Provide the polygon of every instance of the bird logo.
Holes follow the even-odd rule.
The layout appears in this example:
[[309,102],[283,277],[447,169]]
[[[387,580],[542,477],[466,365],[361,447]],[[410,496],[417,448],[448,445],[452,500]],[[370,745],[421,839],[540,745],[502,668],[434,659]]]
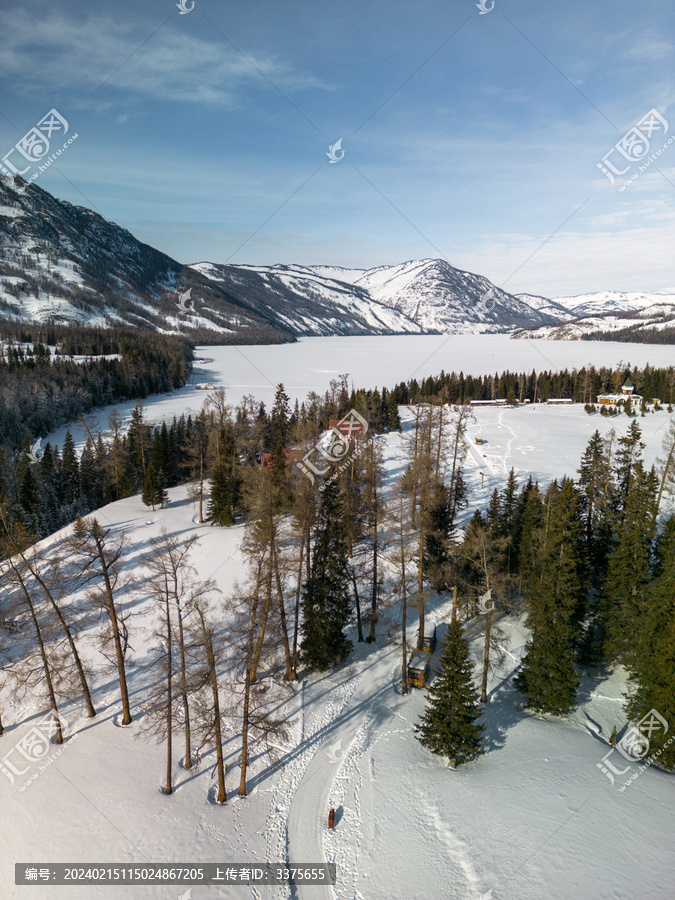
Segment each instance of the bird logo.
[[329,150],[326,154],[329,158],[330,165],[331,164],[338,162],[342,160],[345,152],[342,148],[342,137],[333,146],[329,146]]
[[[181,1],[175,5],[179,8],[181,15],[186,14],[190,12],[194,9],[195,5],[195,0],[192,0],[192,5],[188,7],[185,2],[185,0],[179,0]],[[185,897],[189,900],[186,893]],[[181,897],[180,900],[184,900]]]
[[494,604],[491,600],[491,589],[484,594],[480,597],[478,605],[479,609],[484,613],[488,613],[494,609]]
[[476,5],[479,10],[479,14],[486,14],[494,9],[494,0],[492,0],[492,5],[488,7],[485,4],[485,0],[481,0],[481,2],[476,4]]
[[179,294],[179,299],[176,305],[177,305],[182,312],[194,312],[194,302],[189,306],[186,305],[186,303],[190,298],[191,293],[191,289],[188,289],[185,293]]
[[494,292],[492,288],[488,288],[482,295],[479,302],[483,303],[488,311],[491,311],[495,306],[496,300]]
[[332,745],[330,749],[326,752],[331,762],[335,763],[340,761],[343,756],[342,743],[342,739],[339,739],[336,743]]
[[29,458],[34,462],[39,462],[43,458],[44,454],[44,450],[40,446],[42,438],[38,438],[31,447],[30,451],[28,453]]
[[491,888],[479,899],[482,900],[492,900],[492,888]]
[[189,888],[186,892],[179,897],[178,900],[191,900],[191,888]]

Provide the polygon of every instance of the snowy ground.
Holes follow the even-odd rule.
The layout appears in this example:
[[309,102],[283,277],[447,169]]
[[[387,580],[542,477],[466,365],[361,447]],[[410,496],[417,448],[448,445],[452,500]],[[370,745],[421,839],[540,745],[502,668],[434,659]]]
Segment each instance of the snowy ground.
[[[94,699],[101,712],[95,721],[82,720],[60,756],[23,791],[3,778],[0,882],[3,898],[38,896],[13,884],[13,862],[178,862],[335,861],[339,873],[336,887],[298,889],[200,887],[192,889],[192,900],[209,897],[313,898],[344,900],[429,899],[478,900],[491,889],[496,900],[540,900],[543,896],[568,900],[622,900],[634,897],[672,900],[675,779],[652,766],[622,793],[596,767],[610,749],[606,742],[613,726],[622,727],[621,677],[599,682],[586,677],[580,690],[581,706],[569,720],[555,722],[523,714],[512,681],[527,635],[518,619],[503,619],[505,661],[491,676],[485,717],[487,753],[479,760],[453,772],[418,744],[411,728],[423,711],[424,694],[416,690],[404,697],[400,690],[400,648],[395,644],[360,645],[340,671],[302,679],[290,704],[291,736],[273,773],[259,760],[254,761],[249,799],[238,799],[237,739],[231,735],[226,744],[230,801],[220,809],[206,799],[212,779],[213,754],[203,759],[200,772],[191,775],[177,767],[177,790],[168,798],[158,790],[164,771],[164,748],[133,740],[134,727],[119,728],[119,706],[115,682],[99,683]],[[194,509],[176,489],[171,506],[154,514],[152,526],[139,500],[122,501],[105,509],[106,521],[131,536],[134,551],[146,550],[148,538],[162,526],[203,536],[197,557],[200,570],[226,586],[238,572],[240,528],[225,530],[195,526]],[[179,897],[186,887],[51,887],[48,896],[73,900]],[[34,723],[41,710],[9,712],[3,755]],[[132,700],[137,704],[144,692],[144,649],[136,643],[131,672]],[[438,624],[441,639],[449,613],[449,599],[432,598],[429,619]],[[478,663],[483,622],[472,618],[465,627]],[[329,807],[337,808],[337,829],[329,833],[324,824]],[[413,634],[415,615],[410,614],[409,635]]]
[[[118,690],[113,679],[98,679],[94,700],[101,713],[95,720],[81,720],[61,753],[23,790],[0,773],[0,895],[8,900],[27,896],[93,900],[181,897],[187,886],[55,887],[43,892],[14,886],[14,862],[188,863],[268,861],[302,863],[335,862],[339,873],[336,888],[194,887],[190,899],[251,896],[259,900],[437,900],[541,900],[544,896],[562,900],[673,900],[675,877],[675,778],[652,766],[622,792],[619,787],[640,768],[618,757],[613,764],[629,770],[613,786],[599,768],[613,725],[621,730],[623,678],[583,679],[578,710],[564,722],[527,715],[511,682],[528,636],[520,620],[502,619],[504,659],[491,675],[485,716],[487,753],[478,760],[454,771],[419,745],[411,729],[424,709],[424,692],[400,693],[400,645],[387,642],[383,625],[377,645],[358,645],[345,665],[333,673],[302,678],[288,706],[290,735],[273,770],[263,757],[252,761],[249,798],[238,799],[238,739],[226,733],[228,805],[219,808],[207,800],[213,777],[213,754],[204,757],[199,773],[179,768],[180,746],[175,749],[177,791],[168,798],[159,791],[165,767],[164,748],[133,738],[138,724],[120,728]],[[469,431],[471,453],[466,465],[472,505],[483,505],[494,486],[502,487],[512,465],[522,481],[530,471],[540,481],[575,472],[581,453],[594,429],[625,431],[630,419],[587,416],[581,407],[531,407],[478,410]],[[131,544],[129,563],[133,568],[160,528],[201,538],[193,557],[202,578],[214,577],[225,593],[242,574],[241,525],[226,530],[200,525],[184,488],[176,488],[167,508],[150,513],[135,496],[98,511],[99,520],[127,534]],[[2,704],[6,731],[0,742],[1,760],[47,709],[8,709]],[[139,631],[132,639],[131,702],[138,705],[147,690],[147,648]],[[668,415],[660,413],[638,419],[648,444],[648,463],[655,457]],[[386,464],[390,481],[404,465],[400,434],[387,437]],[[438,624],[441,639],[450,613],[448,597],[433,595],[429,604],[429,620]],[[473,617],[465,625],[477,665],[481,653],[482,619]],[[382,594],[390,599],[395,572],[389,566]],[[334,833],[324,827],[330,807],[338,811]],[[149,613],[147,602],[137,601],[140,625]],[[64,707],[66,717],[76,722],[79,709]],[[409,639],[417,626],[413,611],[408,619]],[[475,436],[487,438],[487,444],[475,446]]]

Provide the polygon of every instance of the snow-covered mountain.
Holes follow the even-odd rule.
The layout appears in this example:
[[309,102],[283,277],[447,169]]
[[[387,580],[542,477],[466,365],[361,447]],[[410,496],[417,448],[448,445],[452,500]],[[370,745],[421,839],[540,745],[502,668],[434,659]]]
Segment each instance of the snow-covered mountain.
[[208,279],[157,250],[136,240],[129,232],[88,209],[60,201],[36,185],[0,177],[0,321],[90,325],[102,327],[127,326],[164,332],[188,334],[197,339],[213,339],[216,332],[219,344],[293,341],[292,334],[275,326]]
[[332,270],[327,267],[316,268],[293,265],[255,266],[225,265],[202,262],[192,265],[193,269],[225,288],[230,293],[279,327],[298,335],[312,336],[337,335],[422,333],[425,329],[403,313],[375,300],[366,289],[333,276],[341,271],[352,274],[353,270]]
[[[516,338],[543,338],[551,340],[579,339],[584,335],[616,333],[617,337],[658,342],[664,338],[664,332],[669,333],[675,331],[675,294],[658,292],[631,292],[606,291],[566,297],[559,297],[549,301],[551,308],[559,308],[561,322],[515,333]],[[538,301],[546,298],[531,298]],[[519,295],[522,299],[527,295]],[[567,312],[567,322],[564,316]]]
[[668,340],[675,327],[675,294],[606,292],[550,299],[534,294],[513,295],[493,285],[486,277],[453,267],[443,259],[422,259],[364,270],[322,265],[232,265],[203,262],[188,266],[137,240],[131,233],[88,209],[60,201],[42,189],[19,178],[0,178],[0,321],[86,324],[101,327],[124,326],[187,335],[204,343],[277,343],[303,336],[449,333],[456,334],[502,333],[516,336],[564,339],[613,330],[625,338],[640,331],[641,340],[653,338],[650,329],[662,332],[653,339]]
[[398,333],[510,333],[515,329],[553,323],[559,319],[494,286],[487,278],[457,269],[442,259],[425,259],[365,270],[325,266],[276,265],[272,266],[224,265],[199,263],[192,267],[223,285],[229,292],[278,325],[299,334],[353,334],[354,316],[367,322],[373,333],[379,333],[383,327]]

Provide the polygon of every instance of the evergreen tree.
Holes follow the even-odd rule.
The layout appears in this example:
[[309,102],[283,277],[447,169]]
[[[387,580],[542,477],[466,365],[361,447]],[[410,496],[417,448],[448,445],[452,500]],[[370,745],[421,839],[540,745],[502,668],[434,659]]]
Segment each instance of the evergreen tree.
[[348,624],[350,608],[347,556],[348,550],[343,517],[343,502],[338,487],[332,482],[327,482],[321,495],[310,573],[303,591],[304,633],[301,645],[301,657],[311,671],[322,671],[345,660],[352,648],[352,643],[345,635],[345,629]]
[[271,453],[270,462],[272,469],[272,480],[278,494],[277,500],[282,506],[287,501],[290,484],[287,467],[286,452],[289,445],[291,431],[290,418],[290,402],[283,385],[279,384],[276,391],[274,404],[270,418]]
[[64,440],[61,458],[61,487],[62,493],[61,498],[63,505],[70,505],[80,498],[80,473],[79,466],[72,436],[70,430],[67,430]]
[[645,445],[641,440],[641,429],[637,422],[632,421],[625,436],[619,438],[616,456],[616,464],[615,469],[621,509],[623,509],[627,499],[635,468],[642,458]]
[[219,526],[229,526],[235,524],[232,483],[228,463],[216,465],[211,477],[211,497],[207,509],[207,521]]
[[651,552],[655,536],[657,479],[654,470],[645,472],[642,462],[635,465],[630,483],[616,545],[608,560],[608,570],[601,594],[601,623],[603,630],[605,655],[610,661],[628,664],[635,645],[634,636],[644,610],[646,589],[651,579]]
[[574,706],[579,680],[574,667],[576,637],[585,597],[586,572],[582,549],[582,532],[579,517],[578,495],[570,479],[565,478],[560,486],[554,481],[544,497],[544,523],[539,535],[538,562],[529,576],[527,588],[529,604],[528,625],[532,630],[522,668],[514,682],[526,699],[528,708],[564,716]]
[[588,557],[596,583],[602,575],[606,566],[606,559],[611,546],[616,495],[610,458],[610,443],[604,440],[597,429],[589,442],[580,461],[578,487],[581,500],[581,516],[585,534]]
[[[656,577],[647,592],[640,618],[640,625],[635,640],[635,649],[629,660],[629,676],[633,691],[627,705],[627,715],[632,722],[639,722],[654,708],[671,726],[675,721],[675,515],[667,520],[657,543],[656,556]],[[649,756],[660,750],[657,764],[671,770],[675,769],[675,742],[665,747],[668,736],[659,726],[649,737]]]
[[142,501],[147,506],[152,506],[153,512],[156,506],[161,506],[168,502],[168,496],[160,473],[156,472],[153,462],[149,462],[147,466],[146,473],[144,480],[142,494]]
[[469,649],[463,635],[461,624],[454,618],[449,625],[443,647],[439,670],[427,692],[428,702],[424,714],[415,729],[419,742],[434,753],[452,758],[472,759],[483,752],[480,745],[484,725],[475,723],[481,714],[477,692],[473,684],[473,667],[469,657]]
[[449,540],[452,522],[451,518],[449,490],[445,484],[439,482],[433,490],[428,510],[429,529],[426,536],[426,542],[424,556],[424,571],[434,590],[440,591],[447,588],[449,553]]

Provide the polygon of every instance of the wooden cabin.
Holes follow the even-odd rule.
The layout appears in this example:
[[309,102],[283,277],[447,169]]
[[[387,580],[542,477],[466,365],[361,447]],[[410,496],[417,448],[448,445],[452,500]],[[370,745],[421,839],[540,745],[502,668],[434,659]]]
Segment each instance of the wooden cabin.
[[412,687],[424,688],[429,677],[430,669],[429,656],[423,652],[415,651],[411,655],[408,661],[408,685]]
[[434,653],[436,646],[436,625],[433,631],[429,636],[425,634],[422,645],[422,651],[430,653]]

